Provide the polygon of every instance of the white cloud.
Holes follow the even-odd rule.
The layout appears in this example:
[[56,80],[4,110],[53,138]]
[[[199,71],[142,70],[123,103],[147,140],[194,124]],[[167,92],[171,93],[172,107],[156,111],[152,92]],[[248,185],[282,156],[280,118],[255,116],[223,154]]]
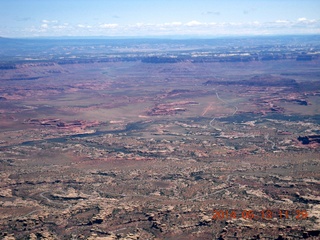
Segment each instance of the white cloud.
[[192,27],[202,25],[203,23],[193,20],[194,21],[191,21],[185,24],[185,26]]
[[130,24],[105,23],[101,22],[99,24],[93,25],[85,23],[74,24],[66,23],[56,20],[41,20],[37,26],[32,26],[21,31],[27,34],[27,32],[41,36],[58,36],[65,35],[84,36],[88,35],[95,36],[103,35],[108,36],[140,36],[157,35],[161,36],[172,35],[204,35],[208,36],[229,35],[247,35],[284,34],[307,34],[311,33],[318,34],[320,33],[320,20],[314,20],[301,17],[293,21],[284,19],[275,19],[274,21],[266,22],[251,21],[249,22],[220,22],[216,20],[213,22],[203,22],[194,20],[183,22],[178,21],[153,23],[141,22]]
[[282,23],[286,24],[287,23],[291,23],[287,20],[276,20],[275,23]]
[[46,19],[42,20],[42,23],[58,23],[58,20],[44,20]]
[[51,28],[56,29],[64,29],[68,27],[65,25],[56,25]]
[[115,28],[119,26],[118,24],[102,24],[98,27],[103,28]]
[[146,25],[147,24],[141,23],[137,23],[134,25],[132,26],[138,27],[142,27]]
[[313,24],[317,23],[317,20],[313,19],[309,19],[302,17],[303,18],[298,18],[297,21],[298,24]]
[[229,25],[232,26],[241,26],[245,23],[239,22],[230,22]]
[[78,24],[77,27],[80,28],[84,29],[88,29],[93,28],[91,27],[93,26],[89,25]]
[[170,26],[175,27],[180,26],[183,24],[180,22],[171,22],[169,23],[165,23],[162,25],[166,26]]
[[158,26],[164,26],[164,24],[160,24],[144,23],[140,22],[132,25],[126,25],[129,27],[135,28],[139,28],[143,29],[144,28],[148,28]]
[[307,21],[307,19],[303,17],[302,18],[298,18],[297,22],[298,21],[299,22],[303,22]]

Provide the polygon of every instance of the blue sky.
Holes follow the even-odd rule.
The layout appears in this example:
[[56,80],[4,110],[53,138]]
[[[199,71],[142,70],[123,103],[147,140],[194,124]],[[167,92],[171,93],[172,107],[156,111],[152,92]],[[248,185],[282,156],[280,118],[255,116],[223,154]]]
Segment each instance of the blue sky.
[[171,36],[175,35],[200,36],[247,35],[301,34],[320,34],[320,0],[0,0],[0,36],[7,37],[63,36]]

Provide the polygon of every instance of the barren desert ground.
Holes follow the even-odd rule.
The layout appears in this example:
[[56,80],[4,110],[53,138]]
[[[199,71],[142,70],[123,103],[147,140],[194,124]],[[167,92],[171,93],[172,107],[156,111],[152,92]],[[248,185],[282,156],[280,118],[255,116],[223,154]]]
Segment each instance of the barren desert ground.
[[286,37],[274,37],[241,39],[163,40],[149,39],[129,41],[123,40],[30,40],[0,39],[2,46],[0,64],[0,239],[169,239],[319,239],[320,225],[320,147],[320,51],[319,36]]

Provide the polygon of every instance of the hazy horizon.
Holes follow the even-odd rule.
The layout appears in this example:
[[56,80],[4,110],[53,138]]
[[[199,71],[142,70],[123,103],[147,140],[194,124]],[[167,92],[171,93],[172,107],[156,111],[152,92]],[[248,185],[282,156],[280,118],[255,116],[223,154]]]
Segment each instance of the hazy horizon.
[[151,35],[141,36],[80,36],[82,35],[76,36],[39,36],[17,37],[10,37],[0,36],[0,39],[15,39],[28,40],[32,39],[55,40],[60,40],[58,39],[65,40],[69,40],[75,39],[73,40],[91,39],[93,40],[98,39],[102,39],[115,40],[119,39],[123,40],[128,39],[128,40],[133,39],[144,39],[153,40],[151,39],[160,40],[187,40],[198,39],[202,40],[219,39],[231,38],[229,39],[238,38],[262,38],[285,37],[299,37],[308,36],[306,37],[313,36],[320,36],[320,32],[316,34],[283,34],[261,35],[221,35],[217,36],[195,35],[171,35],[155,36]]

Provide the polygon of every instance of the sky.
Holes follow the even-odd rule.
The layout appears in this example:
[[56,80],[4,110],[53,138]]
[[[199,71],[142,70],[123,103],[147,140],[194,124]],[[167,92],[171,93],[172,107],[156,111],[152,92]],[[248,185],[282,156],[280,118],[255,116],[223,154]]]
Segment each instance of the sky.
[[95,36],[118,37],[116,36],[141,37],[186,36],[220,36],[273,35],[298,34],[320,34],[320,0],[0,0],[0,37],[26,37]]

